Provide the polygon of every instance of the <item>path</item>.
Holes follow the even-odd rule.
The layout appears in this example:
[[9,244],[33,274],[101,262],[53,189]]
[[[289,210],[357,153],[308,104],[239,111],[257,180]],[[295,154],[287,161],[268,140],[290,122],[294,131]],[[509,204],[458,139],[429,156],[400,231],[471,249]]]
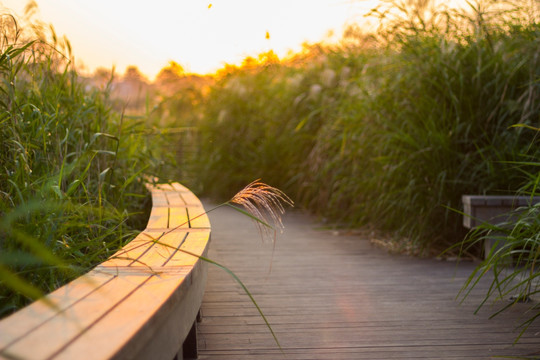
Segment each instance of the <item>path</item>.
[[244,281],[267,316],[285,351],[284,355],[280,354],[267,327],[248,298],[227,273],[215,267],[210,267],[207,288],[202,307],[203,320],[199,325],[199,358],[205,360],[286,359],[487,359],[496,355],[522,355],[534,353],[540,357],[540,323],[526,333],[517,345],[511,346],[517,334],[513,325],[518,324],[524,304],[489,321],[489,311],[473,314],[482,292],[477,292],[462,305],[454,297],[473,268],[472,262],[459,265],[450,262],[390,255],[374,246],[361,237],[336,235],[331,231],[317,230],[318,225],[302,214],[295,212],[287,214],[284,220],[285,232],[278,237],[272,261],[272,243],[262,243],[255,227],[250,220],[229,208],[210,213],[212,228],[211,258],[228,266]]

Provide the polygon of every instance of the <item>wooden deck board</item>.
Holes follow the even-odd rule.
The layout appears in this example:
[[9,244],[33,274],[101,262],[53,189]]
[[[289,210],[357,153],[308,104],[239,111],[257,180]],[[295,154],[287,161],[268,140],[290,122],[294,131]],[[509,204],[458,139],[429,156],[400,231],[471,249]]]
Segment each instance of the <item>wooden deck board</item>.
[[226,272],[210,266],[207,287],[202,308],[203,319],[198,328],[200,359],[382,359],[487,359],[497,356],[540,355],[540,324],[533,324],[517,345],[512,344],[519,332],[516,328],[526,318],[523,314],[532,304],[521,304],[492,319],[488,316],[502,304],[489,305],[474,316],[475,310],[488,284],[483,282],[463,304],[455,297],[476,264],[469,262],[457,263],[390,255],[372,246],[369,241],[359,236],[337,236],[330,231],[316,230],[317,224],[301,214],[293,213],[285,217],[285,233],[278,237],[274,254],[272,243],[262,242],[256,229],[249,219],[229,209],[221,209],[210,216],[213,231],[210,258],[230,267],[246,284],[267,316],[285,351],[282,355],[257,311],[242,290]]

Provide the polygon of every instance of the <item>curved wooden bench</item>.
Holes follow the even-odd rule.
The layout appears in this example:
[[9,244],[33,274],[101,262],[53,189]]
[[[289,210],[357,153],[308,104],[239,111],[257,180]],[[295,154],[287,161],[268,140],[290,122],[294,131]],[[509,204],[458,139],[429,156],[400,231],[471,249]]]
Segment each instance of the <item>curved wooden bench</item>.
[[[204,213],[204,209],[198,198],[181,184],[149,186],[153,204],[147,228],[115,255],[86,274],[46,296],[49,302],[40,300],[13,314],[0,322],[0,358],[17,359],[167,359],[182,358],[182,345],[187,338],[192,338],[196,332],[196,318],[202,301],[206,280],[207,264],[195,256],[187,254],[183,250],[202,256],[206,254],[210,238],[210,226],[208,218]],[[190,349],[191,357],[196,356],[196,342],[195,338],[195,353]]]

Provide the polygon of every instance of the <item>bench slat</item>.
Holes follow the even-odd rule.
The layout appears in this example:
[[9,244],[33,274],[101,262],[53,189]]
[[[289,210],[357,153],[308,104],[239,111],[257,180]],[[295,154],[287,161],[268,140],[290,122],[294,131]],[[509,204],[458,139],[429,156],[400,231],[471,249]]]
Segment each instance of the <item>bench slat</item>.
[[27,334],[44,325],[48,321],[67,309],[81,299],[83,299],[110,280],[115,276],[105,273],[93,273],[84,275],[73,282],[68,286],[61,287],[48,295],[49,300],[54,304],[54,308],[42,301],[37,301],[24,308],[24,312],[19,311],[4,319],[0,323],[0,349],[1,349],[11,344],[18,339],[23,339]]
[[169,207],[153,207],[149,218],[147,228],[169,228]]
[[191,224],[191,228],[211,229],[210,228],[210,223],[209,219],[207,215],[204,211],[205,211],[204,208],[190,207],[192,208],[188,208],[188,212]]
[[173,190],[174,191],[169,191],[165,192],[169,206],[172,207],[185,207],[186,203],[183,198],[181,194]]
[[174,228],[178,227],[185,228],[189,228],[190,226],[190,220],[188,216],[188,212],[186,207],[171,207],[170,210],[169,228]]

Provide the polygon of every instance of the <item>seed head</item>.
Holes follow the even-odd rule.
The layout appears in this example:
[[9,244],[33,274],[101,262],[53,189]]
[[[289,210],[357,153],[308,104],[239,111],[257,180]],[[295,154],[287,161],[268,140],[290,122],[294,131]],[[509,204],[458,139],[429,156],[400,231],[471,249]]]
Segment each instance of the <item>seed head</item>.
[[270,228],[274,230],[278,227],[282,232],[283,226],[281,216],[285,211],[284,205],[294,206],[293,201],[282,191],[257,180],[249,184],[235,195],[229,202],[244,206],[249,214],[257,220],[256,222],[261,234],[269,235]]

